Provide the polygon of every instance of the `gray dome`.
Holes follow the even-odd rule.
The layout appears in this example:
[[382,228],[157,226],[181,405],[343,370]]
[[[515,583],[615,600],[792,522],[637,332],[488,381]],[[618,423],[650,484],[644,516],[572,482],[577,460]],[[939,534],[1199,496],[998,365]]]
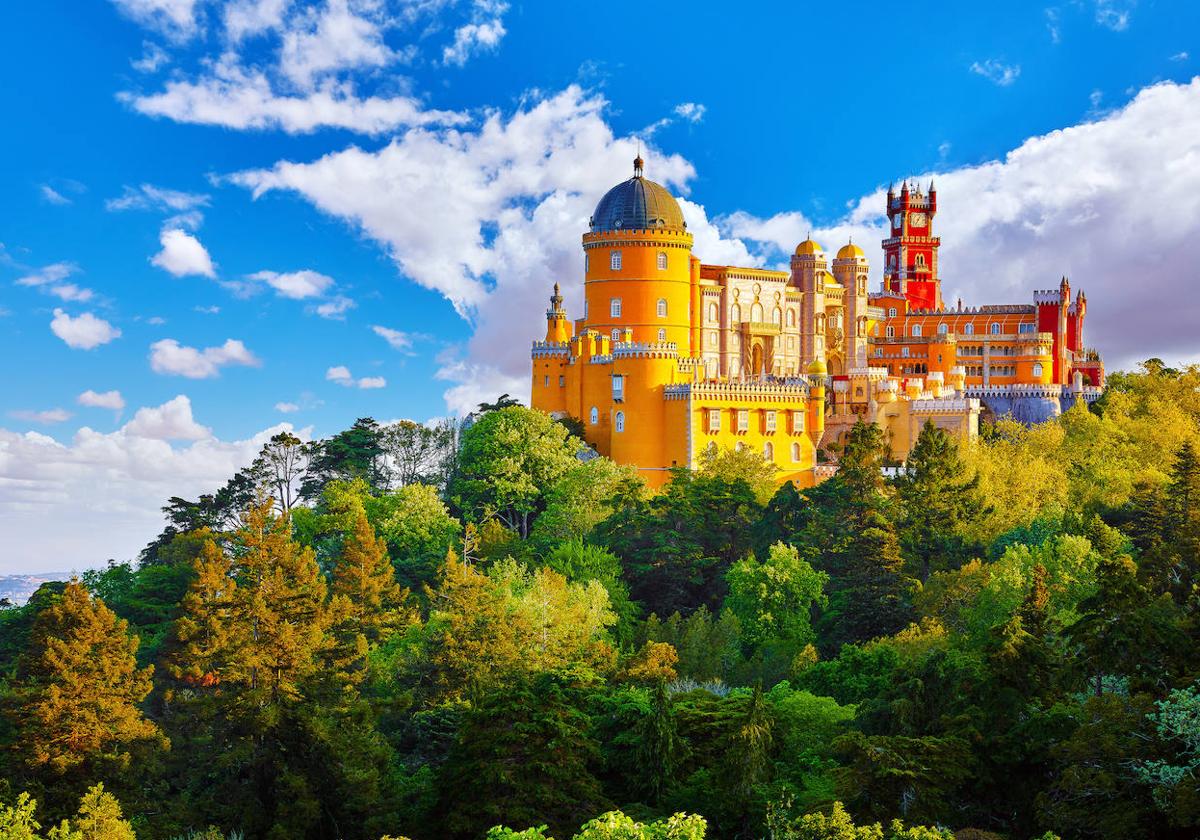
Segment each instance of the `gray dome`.
[[635,172],[634,177],[610,189],[599,202],[590,221],[590,231],[597,232],[630,229],[636,230],[659,228],[670,228],[685,229],[686,225],[679,205],[666,188],[657,183],[644,178],[642,174],[642,161],[640,157],[635,162]]

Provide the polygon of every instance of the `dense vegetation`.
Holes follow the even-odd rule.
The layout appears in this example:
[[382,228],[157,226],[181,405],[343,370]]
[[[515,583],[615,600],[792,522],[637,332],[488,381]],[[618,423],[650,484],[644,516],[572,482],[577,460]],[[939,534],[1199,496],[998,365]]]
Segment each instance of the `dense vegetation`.
[[271,440],[257,460],[208,497],[168,501],[166,528],[137,559],[39,590],[26,606],[0,612],[0,838],[347,838],[626,838],[923,839],[928,838],[1193,838],[1200,819],[1200,367],[1174,371],[1153,360],[1136,373],[1114,375],[1102,401],[1032,429],[1001,419],[963,450],[928,425],[899,480],[881,478],[887,452],[875,426],[853,429],[834,478],[812,489],[776,488],[767,467],[752,454],[720,452],[651,495],[631,471],[602,458],[584,459],[568,425],[514,405],[487,405],[461,429],[361,421],[331,439],[306,444],[285,433]]

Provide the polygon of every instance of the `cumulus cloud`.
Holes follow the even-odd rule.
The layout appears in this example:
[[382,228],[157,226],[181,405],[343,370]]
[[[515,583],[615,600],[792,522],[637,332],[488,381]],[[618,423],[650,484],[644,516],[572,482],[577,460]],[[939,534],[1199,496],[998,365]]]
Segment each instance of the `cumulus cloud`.
[[690,102],[686,102],[678,105],[674,108],[674,114],[678,117],[693,124],[701,122],[706,111],[706,106],[702,104]]
[[1019,64],[1008,64],[993,58],[981,62],[977,61],[972,63],[969,67],[970,72],[981,76],[999,86],[1009,86],[1019,77],[1021,69]]
[[167,441],[174,440],[202,440],[213,436],[210,428],[201,425],[194,420],[191,403],[186,395],[179,395],[160,406],[139,408],[130,422],[122,428],[127,435],[148,439]]
[[234,472],[249,464],[272,435],[287,430],[306,440],[311,432],[283,422],[241,440],[221,440],[198,432],[204,428],[191,419],[191,406],[179,397],[145,414],[140,411],[126,426],[107,435],[83,426],[64,444],[42,433],[0,430],[0,532],[5,535],[5,550],[0,557],[0,573],[45,568],[50,557],[57,567],[79,569],[102,566],[108,558],[131,559],[164,525],[159,507],[170,496],[190,498],[217,490]]
[[264,270],[250,275],[250,279],[262,282],[274,289],[279,296],[299,300],[323,296],[334,284],[334,280],[326,275],[310,270],[304,270],[283,273]]
[[125,401],[118,390],[111,390],[104,392],[98,392],[90,389],[77,396],[77,403],[82,406],[108,409],[120,412],[125,406]]
[[300,406],[295,403],[282,401],[276,403],[274,407],[278,411],[282,413],[294,413],[300,410]]
[[345,387],[356,387],[362,389],[376,389],[386,387],[386,380],[382,377],[367,377],[355,379],[346,366],[335,366],[328,369],[326,375],[326,380]]
[[337,295],[327,301],[312,308],[312,311],[323,318],[334,320],[343,320],[346,312],[356,306],[355,302],[349,298],[343,295]]
[[443,50],[443,62],[450,65],[462,66],[475,54],[495,49],[507,33],[501,16],[508,10],[508,4],[494,0],[476,0],[474,7],[475,20],[455,29],[454,41]]
[[154,372],[167,375],[176,375],[194,379],[214,378],[219,375],[220,368],[227,366],[243,366],[258,367],[262,363],[240,340],[228,339],[220,346],[201,349],[184,345],[173,339],[163,339],[152,344],[150,350],[150,365]]
[[1117,32],[1125,31],[1128,27],[1136,0],[1096,0],[1095,20],[1100,25]]
[[137,22],[176,40],[183,40],[195,34],[198,27],[195,13],[198,0],[113,0],[114,4],[126,15]]
[[38,411],[32,410],[15,410],[9,412],[9,416],[17,419],[40,424],[55,424],[64,422],[72,416],[70,412],[60,408]]
[[137,72],[149,74],[156,72],[162,67],[169,63],[171,59],[169,54],[160,46],[154,42],[146,41],[143,45],[143,52],[140,58],[131,60],[130,64]]
[[86,312],[76,317],[71,316],[63,310],[56,308],[53,312],[53,318],[50,325],[52,332],[66,343],[70,348],[89,350],[110,342],[121,336],[121,330],[106,321]]
[[195,236],[179,228],[167,228],[160,233],[160,241],[162,250],[151,258],[151,263],[177,277],[192,275],[215,277],[215,267],[207,250]]

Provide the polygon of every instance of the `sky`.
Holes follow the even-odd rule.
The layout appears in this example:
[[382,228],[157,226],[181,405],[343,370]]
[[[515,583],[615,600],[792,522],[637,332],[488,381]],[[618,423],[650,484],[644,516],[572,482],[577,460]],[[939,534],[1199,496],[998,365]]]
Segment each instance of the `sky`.
[[359,417],[424,419],[459,414],[504,392],[528,398],[528,342],[543,335],[547,294],[560,281],[572,318],[581,310],[582,231],[603,192],[628,176],[640,146],[648,174],[679,196],[701,259],[713,263],[777,267],[809,232],[830,251],[852,238],[866,248],[877,284],[884,191],[890,181],[937,179],[944,297],[969,304],[1025,302],[1066,275],[1089,295],[1087,338],[1116,370],[1155,355],[1174,363],[1200,361],[1198,274],[1200,255],[1200,4],[1159,0],[1085,0],[995,4],[755,3],[739,16],[728,5],[407,0],[47,0],[5,4],[0,24],[0,375],[0,574],[81,569],[130,558],[159,531],[164,500],[215,490],[281,428],[306,437],[332,435]]

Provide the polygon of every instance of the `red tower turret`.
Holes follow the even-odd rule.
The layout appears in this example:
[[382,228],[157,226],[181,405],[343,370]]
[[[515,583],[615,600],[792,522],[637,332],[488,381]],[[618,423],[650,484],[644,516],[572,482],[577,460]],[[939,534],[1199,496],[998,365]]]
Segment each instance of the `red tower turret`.
[[887,210],[891,235],[883,240],[884,258],[884,289],[905,295],[912,309],[943,309],[938,272],[938,248],[941,240],[933,234],[933,220],[937,210],[936,188],[931,180],[927,195],[915,184],[910,188],[906,179],[898,197],[890,186],[887,197]]

